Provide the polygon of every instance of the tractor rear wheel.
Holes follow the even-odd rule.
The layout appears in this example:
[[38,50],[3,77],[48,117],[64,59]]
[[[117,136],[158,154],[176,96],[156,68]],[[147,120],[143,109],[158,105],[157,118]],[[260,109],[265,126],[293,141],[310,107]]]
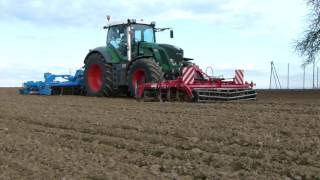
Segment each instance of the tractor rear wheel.
[[104,58],[101,54],[97,53],[93,53],[86,58],[85,63],[84,79],[85,81],[85,89],[87,93],[88,96],[112,96],[113,94],[112,69],[112,65],[106,62]]
[[131,96],[133,96],[136,94],[136,90],[139,84],[145,83],[148,82],[157,82],[163,79],[163,72],[161,68],[155,61],[153,58],[141,58],[143,59],[139,59],[132,63],[133,64],[129,67],[128,74],[128,80],[129,88]]

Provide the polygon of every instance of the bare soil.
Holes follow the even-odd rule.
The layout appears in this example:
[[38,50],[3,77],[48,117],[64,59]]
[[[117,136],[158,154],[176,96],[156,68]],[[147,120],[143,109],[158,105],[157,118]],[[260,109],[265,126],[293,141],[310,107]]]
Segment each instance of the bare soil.
[[257,101],[251,102],[223,102],[208,104],[144,102],[138,102],[132,99],[110,98],[100,98],[76,96],[25,96],[17,94],[17,89],[11,88],[1,88],[0,96],[0,179],[158,179],[298,179],[320,179],[320,91],[306,92],[260,92]]

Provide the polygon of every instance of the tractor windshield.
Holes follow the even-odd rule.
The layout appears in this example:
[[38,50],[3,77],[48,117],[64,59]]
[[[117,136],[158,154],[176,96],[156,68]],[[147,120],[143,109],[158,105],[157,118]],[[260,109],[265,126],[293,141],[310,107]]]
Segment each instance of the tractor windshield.
[[154,33],[154,28],[151,26],[139,24],[135,24],[131,26],[134,32],[133,37],[134,42],[137,43],[142,41],[147,42],[153,43],[155,42]]

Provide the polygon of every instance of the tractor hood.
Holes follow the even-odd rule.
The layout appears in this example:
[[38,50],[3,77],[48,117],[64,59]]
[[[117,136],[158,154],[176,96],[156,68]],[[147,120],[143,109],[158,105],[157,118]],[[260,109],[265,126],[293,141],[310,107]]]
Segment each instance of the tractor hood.
[[183,60],[183,56],[184,54],[183,49],[180,48],[172,45],[166,44],[158,44],[161,48],[165,49],[166,53],[168,54],[169,58],[175,61],[176,61],[176,63],[182,62]]
[[157,49],[161,51],[163,51],[164,54],[161,54],[166,56],[161,58],[170,58],[167,60],[172,61],[173,61],[178,64],[182,62],[183,60],[184,53],[183,49],[180,48],[172,45],[166,44],[161,44],[145,42],[141,42],[139,46],[143,49],[144,48]]
[[180,70],[180,69],[186,62],[183,56],[184,53],[182,49],[178,47],[172,45],[166,44],[161,44],[146,42],[140,42],[138,46],[138,52],[139,56],[143,55],[144,56],[154,56],[154,57],[158,63],[159,62],[161,67],[165,74],[171,74],[175,75],[179,74]]

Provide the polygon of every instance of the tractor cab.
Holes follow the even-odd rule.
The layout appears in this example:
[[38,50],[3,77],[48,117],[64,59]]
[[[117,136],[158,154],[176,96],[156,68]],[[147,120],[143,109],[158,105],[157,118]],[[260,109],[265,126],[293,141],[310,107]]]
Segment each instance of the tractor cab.
[[155,23],[146,24],[148,23],[138,22],[138,23],[134,20],[129,20],[126,22],[119,22],[111,24],[107,27],[108,31],[107,36],[107,48],[114,50],[118,57],[120,61],[125,60],[131,61],[132,59],[136,58],[138,49],[140,42],[151,43],[155,43],[156,39],[155,38]]
[[[152,50],[157,49],[162,47],[156,46],[156,32],[159,32],[167,30],[171,28],[155,28],[155,22],[148,23],[143,21],[129,20],[123,22],[110,23],[105,29],[108,29],[107,38],[107,48],[110,48],[116,55],[116,59],[117,57],[119,62],[127,60],[130,61],[140,57],[146,56],[150,56],[154,55]],[[170,33],[171,38],[173,38],[173,32],[171,29]]]

